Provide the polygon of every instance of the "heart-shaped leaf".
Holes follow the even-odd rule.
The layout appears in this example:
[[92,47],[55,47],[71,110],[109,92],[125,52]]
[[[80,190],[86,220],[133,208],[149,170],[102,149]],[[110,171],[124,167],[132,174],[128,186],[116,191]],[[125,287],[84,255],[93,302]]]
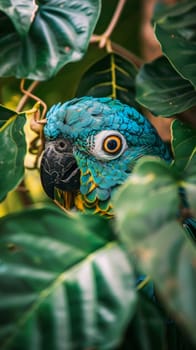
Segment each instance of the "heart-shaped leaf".
[[[0,43],[1,56],[0,61],[0,76],[15,76],[18,78],[27,78],[35,80],[45,80],[56,74],[66,63],[75,61],[81,59],[87,48],[90,37],[93,31],[100,13],[100,0],[87,0],[81,1],[77,0],[61,1],[59,0],[39,1],[33,6],[31,0],[25,1],[26,5],[17,1],[12,8],[8,8],[8,14],[6,14],[7,4],[8,0],[4,0],[1,6],[0,27],[1,34]],[[19,17],[23,17],[25,11],[25,20],[19,24]],[[21,8],[24,11],[19,15]],[[31,24],[29,29],[29,19]],[[15,10],[10,14],[13,9]],[[10,19],[11,15],[12,21]]]
[[[1,146],[0,159],[0,202],[4,199],[8,192],[17,186],[22,179],[24,175],[24,159],[26,152],[26,145],[25,136],[23,128],[26,120],[24,113],[19,115],[16,114],[10,118],[10,114],[14,112],[4,108],[2,115],[1,113],[1,118],[3,122],[3,125],[0,129],[0,142]],[[9,117],[6,123],[5,121]],[[2,111],[3,106],[0,110]]]
[[138,109],[140,108],[135,99],[135,81],[137,70],[134,64],[115,53],[111,53],[106,56],[91,66],[86,72],[83,76],[81,80],[78,88],[76,94],[79,98],[81,96],[106,97],[110,97],[116,99],[118,99],[122,102]]
[[97,216],[77,215],[73,217],[68,217],[60,210],[53,208],[44,208],[40,209],[34,209],[5,217],[0,220],[0,244],[1,264],[0,275],[1,283],[0,316],[1,331],[0,336],[1,350],[18,350],[31,348],[43,350],[50,348],[54,350],[67,349],[88,349],[93,348],[106,349],[114,349],[120,342],[128,321],[132,318],[135,311],[137,301],[133,271],[129,259],[121,246],[115,239],[108,220]]
[[172,66],[169,62],[166,57],[162,56],[162,57],[156,59],[150,63],[145,64],[140,70],[137,76],[136,81],[136,98],[139,103],[147,108],[155,115],[168,116],[172,116],[188,109],[196,104],[196,92],[194,88],[190,82],[182,78]]

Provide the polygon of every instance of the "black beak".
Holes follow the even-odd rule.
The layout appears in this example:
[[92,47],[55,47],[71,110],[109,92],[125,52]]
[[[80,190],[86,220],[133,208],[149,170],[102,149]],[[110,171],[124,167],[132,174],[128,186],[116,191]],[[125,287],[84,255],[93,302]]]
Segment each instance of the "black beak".
[[72,151],[72,146],[70,142],[62,138],[46,142],[45,149],[41,160],[40,173],[42,185],[46,193],[50,198],[55,199],[55,188],[67,192],[77,192],[80,187],[80,171],[78,167]]

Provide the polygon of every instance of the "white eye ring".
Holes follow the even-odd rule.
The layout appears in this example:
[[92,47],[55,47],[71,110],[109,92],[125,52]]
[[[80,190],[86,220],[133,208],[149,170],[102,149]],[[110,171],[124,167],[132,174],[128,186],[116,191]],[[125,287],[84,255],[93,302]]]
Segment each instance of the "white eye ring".
[[94,155],[97,159],[102,160],[102,159],[106,160],[110,160],[118,158],[128,147],[126,141],[126,140],[123,135],[119,132],[115,130],[104,130],[99,133],[89,138],[88,138],[87,142],[89,149],[90,153]]

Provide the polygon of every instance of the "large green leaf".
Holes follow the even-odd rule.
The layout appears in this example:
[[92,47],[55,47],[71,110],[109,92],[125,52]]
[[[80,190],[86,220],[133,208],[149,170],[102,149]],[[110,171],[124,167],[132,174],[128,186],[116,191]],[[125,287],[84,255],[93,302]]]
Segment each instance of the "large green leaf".
[[[2,201],[9,191],[16,187],[22,179],[24,174],[24,159],[26,152],[26,144],[24,132],[23,128],[26,120],[24,113],[19,115],[15,114],[15,115],[8,119],[3,125],[0,129],[0,142],[1,146],[0,159],[0,201]],[[2,120],[6,119],[11,111],[5,109],[1,115]]]
[[188,80],[183,79],[171,65],[165,56],[156,59],[150,63],[145,64],[140,70],[137,76],[136,81],[136,98],[139,103],[147,108],[156,115],[166,116],[172,116],[188,109],[196,104],[196,91]]
[[1,350],[17,350],[38,349],[65,350],[94,348],[105,349],[114,349],[120,342],[128,322],[133,316],[136,306],[136,296],[133,270],[126,254],[121,246],[115,239],[108,220],[100,217],[74,214],[74,217],[68,217],[60,210],[53,208],[42,208],[8,216],[0,220],[0,243],[1,265],[0,273],[1,287],[0,310],[0,322],[1,326],[0,337]]
[[173,65],[184,78],[187,79],[196,87],[196,62],[195,58],[196,46],[196,24],[195,20],[196,16],[196,4],[195,0],[187,0],[178,3],[174,6],[167,7],[166,10],[162,11],[156,15],[155,22],[155,33],[161,45],[163,53],[166,55]]
[[76,93],[78,97],[86,95],[88,96],[101,97],[110,97],[115,99],[119,99],[123,103],[130,105],[139,109],[139,106],[135,100],[135,81],[137,70],[134,64],[115,53],[111,53],[106,56],[91,66],[82,77]]
[[163,162],[154,159],[143,158],[134,169],[133,174],[122,188],[118,191],[114,204],[117,219],[116,222],[118,233],[131,255],[134,254],[139,265],[146,274],[149,274],[154,282],[164,304],[171,312],[172,316],[178,323],[184,326],[192,338],[196,341],[194,330],[196,326],[195,308],[196,304],[196,297],[195,290],[196,286],[195,271],[195,253],[191,241],[185,236],[185,232],[177,220],[179,207],[177,184],[170,170]]
[[[82,1],[76,0],[63,1],[59,0],[39,1],[36,6],[36,12],[31,0],[26,1],[26,8],[24,2],[22,4],[18,2],[14,4],[14,8],[9,8],[8,14],[6,13],[7,7],[7,1],[4,0],[1,6],[0,25],[1,34],[0,43],[1,56],[0,61],[0,76],[15,76],[18,78],[27,78],[37,80],[45,80],[56,74],[66,63],[81,59],[87,48],[89,40],[97,21],[100,11],[100,0],[86,0]],[[18,22],[18,16],[23,18],[24,12],[26,14],[24,22]],[[29,20],[30,18],[31,24],[29,29]],[[22,8],[22,14],[18,15]],[[12,22],[9,18],[12,17]]]

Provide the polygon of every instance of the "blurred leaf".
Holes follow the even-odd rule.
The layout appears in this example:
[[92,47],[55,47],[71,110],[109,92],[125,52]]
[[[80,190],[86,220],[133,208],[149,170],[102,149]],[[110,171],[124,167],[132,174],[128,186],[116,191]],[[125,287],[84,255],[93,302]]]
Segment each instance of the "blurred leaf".
[[[166,321],[156,304],[142,293],[138,293],[138,300],[136,312],[128,327],[122,349],[129,350],[127,349],[142,350],[155,350],[159,349],[161,350],[165,350],[168,342],[166,335]],[[175,348],[171,349],[175,350]]]
[[[0,128],[0,142],[1,146],[0,161],[0,201],[2,201],[9,191],[16,187],[22,179],[24,174],[24,159],[26,152],[26,147],[25,136],[23,128],[26,120],[24,114],[19,114],[21,115],[16,115],[8,119],[6,123]],[[9,110],[5,111],[5,118],[6,116],[6,112],[9,116]]]
[[196,148],[194,151],[194,154],[190,162],[189,163],[187,168],[185,172],[183,185],[186,191],[188,202],[190,206],[191,210],[195,216],[196,218]]
[[77,97],[85,96],[104,97],[110,97],[119,100],[124,103],[139,109],[139,106],[135,100],[135,80],[137,72],[135,65],[119,55],[114,53],[111,53],[106,56],[91,66],[82,77],[76,93]]
[[177,3],[175,6],[168,6],[165,11],[160,11],[160,13],[157,13],[155,19],[155,33],[161,45],[163,53],[167,56],[169,60],[177,71],[186,79],[188,79],[195,88],[196,86],[196,63],[195,59],[196,45],[196,24],[195,20],[196,16],[196,4],[195,0],[188,0]]
[[0,336],[1,350],[50,349],[85,349],[89,348],[114,349],[121,340],[124,331],[129,320],[135,311],[136,301],[135,285],[132,267],[126,254],[118,242],[114,240],[114,235],[108,220],[100,217],[74,214],[74,217],[67,217],[63,212],[53,208],[31,209],[23,213],[8,216],[0,220],[1,242],[0,246],[1,262],[0,276],[1,280],[0,319],[1,329]]
[[137,244],[142,244],[143,240],[148,234],[152,235],[156,235],[157,231],[163,226],[167,224],[167,221],[176,218],[179,204],[178,187],[176,180],[173,176],[168,165],[163,161],[154,157],[144,157],[139,160],[132,173],[132,174],[125,183],[117,192],[114,202],[115,213],[117,217],[117,224],[121,235],[127,246],[131,249]]
[[151,276],[160,295],[162,302],[171,314],[174,320],[188,331],[190,337],[196,342],[195,328],[196,326],[196,316],[195,312],[196,302],[196,296],[195,292],[196,284],[196,268],[195,263],[196,255],[193,247],[184,235],[184,231],[175,220],[168,221],[165,226],[162,226],[155,234],[150,235],[136,248],[135,253],[141,265],[145,270]]
[[177,219],[179,203],[177,185],[175,179],[166,164],[160,161],[154,159],[150,160],[143,158],[134,169],[133,174],[122,188],[118,192],[114,204],[117,220],[116,225],[118,229],[118,233],[128,251],[135,256],[139,266],[146,274],[151,276],[166,308],[172,312],[172,316],[177,322],[185,327],[191,337],[196,341],[194,330],[196,326],[196,316],[195,312],[196,300],[196,296],[195,292],[196,284],[195,272],[196,266],[195,262],[196,256],[193,247],[190,242],[186,237],[183,229]]
[[172,116],[183,111],[188,109],[196,104],[196,91],[188,80],[183,79],[171,65],[165,56],[163,56],[156,59],[150,63],[145,64],[140,70],[137,76],[136,81],[136,98],[139,103],[147,108],[156,115],[166,116]]
[[176,168],[181,172],[187,167],[191,160],[194,154],[193,154],[196,150],[196,130],[192,128],[191,127],[191,126],[182,122],[178,120],[174,120],[172,124],[172,148],[174,156],[174,161],[172,165],[172,166]]
[[[37,11],[29,5],[25,10],[27,23],[32,15],[33,19],[29,31],[26,35],[20,36],[18,32],[28,31],[28,23],[19,25],[15,28],[14,26],[18,20],[18,13],[21,9],[21,4],[17,3],[15,6],[15,11],[12,15],[12,23],[6,12],[6,0],[2,5],[3,12],[0,17],[0,28],[1,32],[0,45],[1,54],[0,63],[0,76],[15,76],[18,78],[27,78],[37,80],[45,80],[56,74],[66,63],[76,61],[82,58],[87,48],[89,40],[97,21],[100,11],[100,0],[85,0],[82,2],[78,0],[72,0],[64,2],[59,0],[39,1]],[[33,2],[28,0],[28,3]]]
[[156,235],[151,235],[141,243],[137,247],[135,252],[140,263],[147,273],[151,275],[153,279],[162,301],[165,306],[171,313],[171,317],[180,325],[184,327],[188,331],[191,338],[196,342],[196,338],[194,330],[196,326],[196,317],[195,313],[196,299],[196,253],[188,240],[184,237],[184,231],[175,220],[171,221],[167,221],[166,225],[159,230],[158,230]]
[[23,35],[27,34],[33,21],[35,13],[38,7],[34,1],[33,2],[28,0],[1,0],[0,7],[0,11],[1,11],[6,15],[7,15],[12,22],[15,27],[17,32],[21,35]]

